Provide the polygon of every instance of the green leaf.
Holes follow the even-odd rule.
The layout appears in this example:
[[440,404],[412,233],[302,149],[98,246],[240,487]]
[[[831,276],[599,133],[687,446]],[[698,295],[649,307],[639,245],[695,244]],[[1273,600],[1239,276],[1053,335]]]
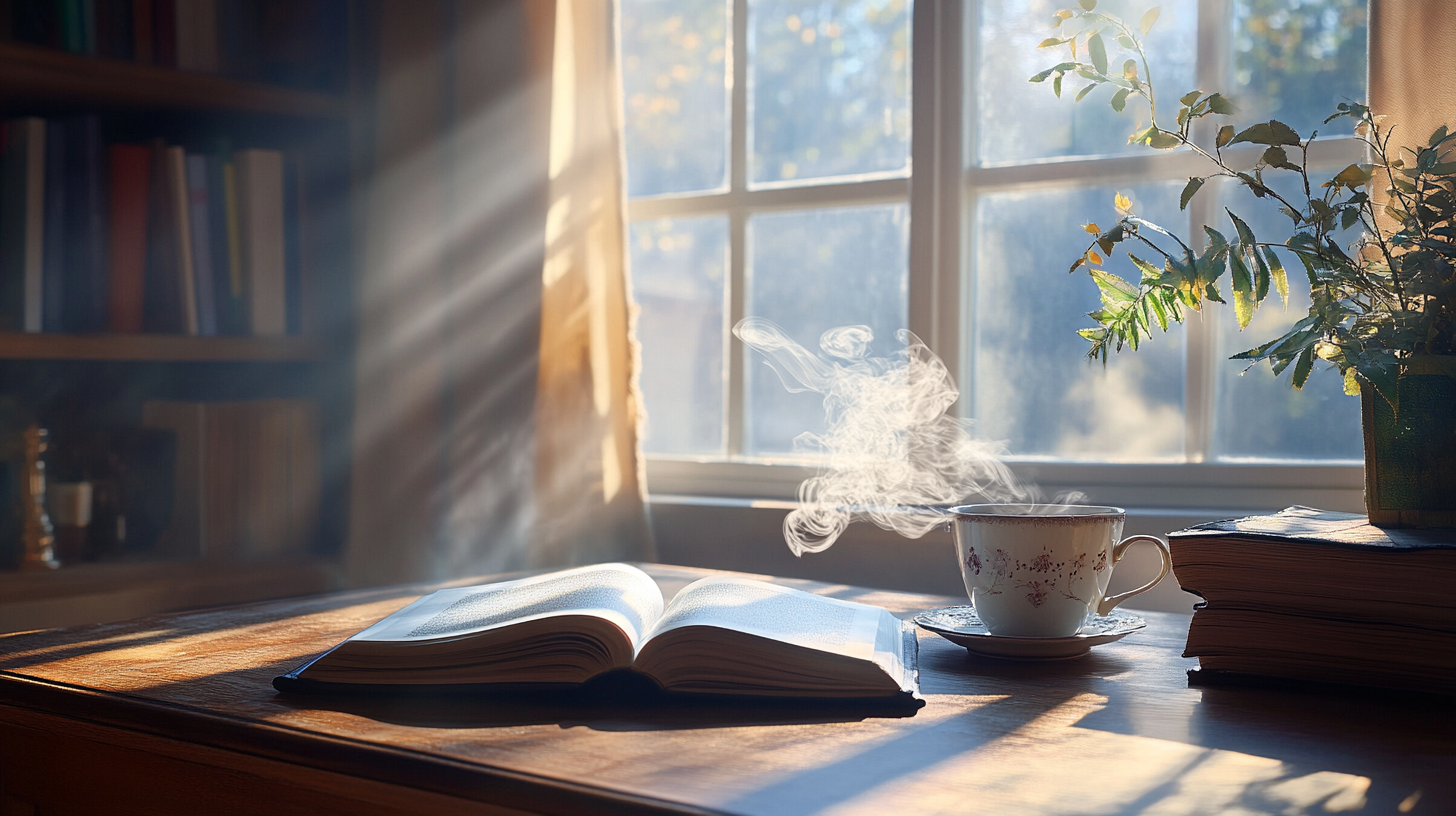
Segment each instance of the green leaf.
[[1301,168],[1289,161],[1287,154],[1282,147],[1268,147],[1261,158],[1264,163],[1271,166],[1298,172]]
[[1219,129],[1216,139],[1216,145],[1220,148],[1229,144],[1234,137],[1235,133],[1235,128],[1231,125],[1225,125]]
[[1120,34],[1116,37],[1116,41],[1125,48],[1131,50],[1136,48],[1136,42],[1130,37],[1125,34]]
[[1185,211],[1192,198],[1205,182],[1206,178],[1190,177],[1181,194],[1180,199],[1180,209]]
[[1053,79],[1052,86],[1056,97],[1060,98],[1062,89],[1063,78],[1063,74],[1057,74]]
[[1038,49],[1050,47],[1062,44],[1067,40],[1064,38],[1052,37],[1043,40],[1036,46]]
[[1353,225],[1359,221],[1360,213],[1358,209],[1352,207],[1344,210],[1341,215],[1341,228],[1346,230],[1350,229]]
[[1230,100],[1218,93],[1214,93],[1207,100],[1209,106],[1213,113],[1221,115],[1232,115],[1238,112],[1237,106]]
[[1271,275],[1276,291],[1280,294],[1284,308],[1288,308],[1288,299],[1289,289],[1286,270],[1272,247],[1265,246],[1262,251]]
[[1277,121],[1271,121],[1254,125],[1240,132],[1231,139],[1229,143],[1234,144],[1245,142],[1274,146],[1279,145],[1297,146],[1302,144],[1298,134],[1286,125]]
[[1448,134],[1448,130],[1447,126],[1443,125],[1433,132],[1428,142],[1428,146],[1433,148],[1445,140]]
[[1078,64],[1074,62],[1064,62],[1040,72],[1030,78],[1028,82],[1039,83],[1054,75],[1058,77],[1076,68]]
[[1182,145],[1182,140],[1175,134],[1160,130],[1158,130],[1149,136],[1148,141],[1149,146],[1155,149],[1165,150],[1177,148]]
[[1106,74],[1108,69],[1108,60],[1105,45],[1100,34],[1095,32],[1088,37],[1087,43],[1088,53],[1094,68],[1101,74]]
[[1074,102],[1079,102],[1089,94],[1093,90],[1098,87],[1098,83],[1091,83],[1084,87],[1077,95],[1074,100]]
[[1246,246],[1252,248],[1257,241],[1252,231],[1247,224],[1230,210],[1226,208],[1226,212],[1234,225],[1240,242]]
[[1197,89],[1186,94],[1180,98],[1180,103],[1186,107],[1192,107],[1198,100],[1203,93]]
[[1127,59],[1124,63],[1122,71],[1122,76],[1127,79],[1132,80],[1137,79],[1137,62],[1133,59]]
[[1093,11],[1096,5],[1096,0],[1079,0],[1079,4],[1085,11]]
[[1302,389],[1312,369],[1314,358],[1314,346],[1309,346],[1300,354],[1293,373],[1291,383],[1296,390]]
[[1271,272],[1262,255],[1258,253],[1256,247],[1251,244],[1244,248],[1248,255],[1254,262],[1254,298],[1256,307],[1261,304],[1267,296],[1271,281]]
[[1124,110],[1127,98],[1131,92],[1129,89],[1124,88],[1117,91],[1111,98],[1111,106],[1115,111],[1120,113]]
[[1145,37],[1158,19],[1160,12],[1160,7],[1154,6],[1144,13],[1140,20],[1139,30]]
[[1138,288],[1120,277],[1104,271],[1094,269],[1089,271],[1101,293],[1105,302],[1110,303],[1114,302],[1123,303],[1133,301],[1138,297]]
[[1339,184],[1350,187],[1360,186],[1368,182],[1371,177],[1373,166],[1367,165],[1351,164],[1334,176],[1333,180]]

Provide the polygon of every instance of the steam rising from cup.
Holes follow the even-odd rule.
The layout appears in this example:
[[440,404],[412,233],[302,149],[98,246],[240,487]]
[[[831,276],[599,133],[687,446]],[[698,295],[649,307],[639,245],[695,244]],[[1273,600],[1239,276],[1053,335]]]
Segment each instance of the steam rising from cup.
[[960,395],[944,363],[915,334],[903,329],[895,334],[904,348],[887,357],[868,357],[873,334],[868,326],[843,326],[826,331],[819,341],[824,357],[810,352],[769,321],[752,317],[741,320],[732,330],[741,341],[764,356],[789,392],[815,391],[824,395],[827,431],[822,434],[805,432],[794,439],[794,450],[821,456],[820,472],[799,485],[799,505],[784,521],[784,538],[795,555],[828,549],[852,521],[865,520],[909,538],[917,538],[946,521],[948,507],[974,502],[1036,502],[1037,488],[1022,484],[998,457],[1006,453],[1002,444],[972,437],[969,421],[945,413]]

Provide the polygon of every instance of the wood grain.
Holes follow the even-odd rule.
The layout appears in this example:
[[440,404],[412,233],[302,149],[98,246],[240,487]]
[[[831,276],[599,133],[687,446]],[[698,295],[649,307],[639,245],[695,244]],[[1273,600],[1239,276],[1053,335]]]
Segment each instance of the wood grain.
[[[1416,814],[1456,810],[1451,768],[1456,766],[1456,716],[1449,705],[1370,692],[1347,694],[1188,687],[1184,672],[1195,662],[1180,657],[1188,618],[1170,613],[1148,613],[1149,628],[1079,660],[1034,664],[975,659],[946,641],[921,633],[921,672],[927,705],[912,716],[889,716],[843,707],[723,705],[643,707],[629,695],[616,704],[570,707],[542,699],[445,696],[420,698],[290,697],[273,692],[270,679],[410,601],[426,587],[356,592],[0,638],[0,802],[75,813],[104,793],[112,812],[194,812],[276,799],[278,812],[317,810],[479,812],[630,812],[784,814],[1186,812],[1389,812],[1411,800]],[[872,603],[903,615],[959,599],[785,580],[820,593]],[[706,570],[648,566],[668,596]],[[46,762],[72,771],[42,774]],[[96,785],[65,785],[78,774]]]

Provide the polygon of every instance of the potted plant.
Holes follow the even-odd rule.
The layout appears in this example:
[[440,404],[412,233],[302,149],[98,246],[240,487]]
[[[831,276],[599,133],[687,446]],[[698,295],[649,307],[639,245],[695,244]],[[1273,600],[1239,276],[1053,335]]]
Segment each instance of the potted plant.
[[[1146,98],[1152,121],[1128,139],[1156,150],[1189,149],[1208,161],[1208,174],[1189,178],[1179,201],[1183,209],[1210,179],[1227,178],[1256,198],[1273,201],[1292,225],[1293,235],[1283,242],[1260,241],[1253,224],[1227,209],[1230,229],[1203,226],[1204,239],[1196,244],[1133,213],[1130,201],[1119,192],[1114,203],[1120,217],[1108,230],[1090,223],[1083,228],[1095,237],[1069,271],[1087,270],[1100,292],[1102,308],[1090,314],[1098,325],[1079,331],[1090,343],[1089,357],[1106,362],[1109,354],[1138,344],[1207,303],[1231,301],[1241,330],[1273,290],[1287,307],[1290,269],[1304,272],[1312,297],[1308,314],[1283,334],[1233,357],[1254,362],[1268,360],[1275,376],[1291,368],[1291,386],[1301,389],[1320,358],[1343,374],[1346,394],[1361,396],[1366,462],[1366,505],[1372,524],[1456,527],[1456,155],[1456,135],[1443,126],[1418,145],[1392,148],[1393,129],[1363,103],[1343,102],[1325,122],[1347,117],[1367,149],[1367,162],[1349,165],[1322,183],[1311,179],[1307,163],[1311,141],[1280,121],[1220,126],[1211,144],[1201,144],[1192,137],[1195,121],[1236,115],[1237,107],[1224,95],[1195,90],[1181,96],[1171,121],[1160,108],[1142,39],[1157,21],[1158,7],[1145,12],[1136,28],[1096,8],[1096,0],[1079,0],[1080,8],[1056,12],[1052,35],[1039,48],[1067,47],[1071,58],[1030,77],[1033,83],[1048,83],[1060,98],[1066,79],[1086,81],[1075,97],[1078,102],[1101,89],[1111,90],[1110,105],[1120,113],[1134,96]],[[1140,277],[1129,281],[1103,268],[1120,244]],[[1252,164],[1236,162],[1226,150],[1242,143],[1262,147]],[[1352,244],[1342,246],[1336,234],[1356,227],[1363,232]],[[1293,179],[1296,194],[1276,189],[1276,173]]]

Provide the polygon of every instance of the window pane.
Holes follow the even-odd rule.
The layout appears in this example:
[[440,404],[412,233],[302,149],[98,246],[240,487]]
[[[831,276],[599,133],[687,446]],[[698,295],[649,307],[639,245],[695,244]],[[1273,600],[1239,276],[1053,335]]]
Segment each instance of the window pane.
[[[1276,379],[1266,361],[1249,368],[1248,362],[1227,359],[1232,355],[1274,339],[1307,314],[1310,301],[1308,281],[1298,261],[1288,254],[1282,255],[1289,279],[1290,301],[1286,312],[1273,288],[1247,328],[1240,333],[1232,308],[1217,308],[1216,406],[1211,454],[1217,459],[1361,459],[1363,442],[1359,398],[1343,395],[1343,382],[1338,370],[1320,360],[1303,389],[1295,392],[1289,385],[1292,367]],[[1260,241],[1283,242],[1292,234],[1291,222],[1267,200],[1257,200],[1235,184],[1216,187],[1220,211],[1228,207],[1247,221]],[[1276,171],[1265,178],[1284,195],[1298,194],[1297,175]],[[1340,171],[1340,166],[1311,170],[1311,180],[1316,183]],[[1335,237],[1342,246],[1357,239],[1359,231],[1351,228]],[[1214,227],[1231,234],[1220,223]]]
[[641,384],[647,416],[643,447],[649,453],[686,454],[722,454],[723,446],[724,367],[723,362],[725,272],[727,261],[727,219],[722,216],[641,221],[630,225],[632,293],[640,309],[636,330],[642,346]]
[[621,0],[621,44],[629,196],[639,196],[719,189],[725,185],[728,143],[728,4],[723,0]]
[[[746,314],[771,320],[805,348],[818,353],[820,334],[831,328],[847,325],[868,325],[875,334],[870,356],[887,356],[902,348],[894,333],[906,326],[908,313],[908,208],[902,204],[885,205],[765,214],[752,217],[748,223],[749,260]],[[823,396],[814,392],[790,393],[757,353],[749,351],[745,359],[745,455],[766,456],[791,452],[793,438],[804,431],[821,432],[825,429]]]
[[750,0],[749,79],[751,182],[809,180],[870,173],[904,173],[908,170],[910,106],[910,34],[909,3],[904,0],[851,0],[839,3],[807,2],[800,0]]
[[[1075,226],[1090,216],[1117,218],[1111,207],[1115,189],[1079,186],[1044,190],[987,194],[975,204],[971,257],[974,264],[970,341],[974,356],[969,400],[978,436],[1007,440],[1011,453],[1018,456],[1121,461],[1179,460],[1183,454],[1184,351],[1182,327],[1157,334],[1137,351],[1114,355],[1107,367],[1085,360],[1087,344],[1076,332],[1093,324],[1086,315],[1100,307],[1096,286],[1081,272],[1069,277],[1067,267],[1088,245],[1090,236]],[[1136,212],[1175,231],[1186,232],[1187,220],[1177,209],[1181,182],[1120,189],[1132,198]],[[1136,275],[1121,252],[1106,267],[1128,278]]]
[[[1060,99],[1054,96],[1050,82],[1030,85],[1027,78],[1068,58],[1065,46],[1037,50],[1037,43],[1055,34],[1050,25],[1057,10],[1075,5],[1064,0],[981,0],[976,80],[968,85],[968,109],[974,112],[977,142],[971,155],[980,166],[1058,157],[1121,154],[1146,151],[1147,147],[1126,145],[1128,135],[1149,122],[1148,107],[1141,99],[1133,99],[1121,115],[1110,108],[1111,88],[1097,89],[1080,103],[1072,102],[1085,81],[1069,76]],[[1174,109],[1178,97],[1195,87],[1197,0],[1172,0],[1161,3],[1161,15],[1145,42],[1159,98]],[[1126,0],[1105,0],[1097,6],[1135,24],[1151,3]],[[1107,37],[1109,62],[1120,66],[1129,54]],[[1175,126],[1165,112],[1164,126]]]
[[1340,102],[1366,100],[1366,0],[1235,0],[1233,18],[1233,83],[1229,89],[1241,108],[1239,122],[1255,122],[1274,118],[1286,123],[1306,137],[1315,128],[1326,135],[1349,134],[1353,131],[1349,119],[1322,124]]

